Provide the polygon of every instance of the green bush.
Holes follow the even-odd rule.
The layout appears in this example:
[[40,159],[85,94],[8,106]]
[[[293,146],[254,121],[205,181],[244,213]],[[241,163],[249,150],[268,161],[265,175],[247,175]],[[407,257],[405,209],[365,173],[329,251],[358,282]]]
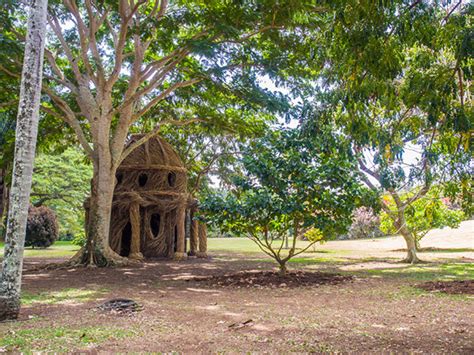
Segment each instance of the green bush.
[[28,214],[28,218],[26,232],[25,246],[28,246],[42,248],[46,248],[52,245],[57,240],[59,229],[56,215],[51,209],[45,206],[36,207],[30,206]]
[[[446,198],[440,197],[438,189],[433,188],[427,195],[417,200],[407,207],[405,211],[406,224],[408,228],[414,236],[418,248],[421,240],[431,229],[448,227],[456,229],[465,217],[464,212],[459,209],[450,208],[449,202]],[[380,218],[380,228],[383,233],[391,235],[398,234],[398,232],[394,225],[393,221],[386,212],[382,212]],[[389,196],[384,196],[384,202],[389,208],[394,209],[394,202]],[[412,197],[413,191],[403,196],[404,199]]]
[[81,233],[77,233],[72,240],[72,244],[76,245],[81,246],[85,245],[87,239],[84,232],[79,232]]

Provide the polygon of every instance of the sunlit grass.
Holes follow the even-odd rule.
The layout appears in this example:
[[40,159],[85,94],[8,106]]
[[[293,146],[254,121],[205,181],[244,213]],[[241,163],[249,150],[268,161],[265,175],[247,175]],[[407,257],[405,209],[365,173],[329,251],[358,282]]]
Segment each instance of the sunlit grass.
[[414,286],[410,286],[402,286],[395,292],[390,292],[388,295],[389,298],[393,300],[397,300],[414,299],[428,297],[438,297],[450,299],[455,300],[460,300],[464,301],[471,300],[473,296],[466,294],[451,294],[443,292],[430,292]]
[[[74,245],[70,242],[66,241],[58,241],[48,248],[43,249],[26,247],[24,253],[24,257],[41,258],[65,258],[73,256],[75,252],[79,251],[79,246]],[[4,243],[0,243],[0,257],[3,257],[4,251]]]
[[371,275],[400,278],[405,279],[422,281],[441,280],[461,280],[474,279],[474,263],[454,263],[434,264],[428,263],[430,264],[409,265],[405,267],[388,268],[380,269],[366,270],[365,272]]
[[[208,248],[210,252],[215,251],[223,251],[243,253],[263,253],[254,241],[244,237],[239,238],[208,238]],[[325,253],[323,254],[332,253],[341,253],[341,251],[323,250],[318,249],[319,244],[317,242],[314,247],[310,247],[305,253]],[[306,241],[297,241],[296,247],[299,249],[306,247],[309,243]],[[276,240],[274,243],[275,249],[279,247],[281,242]]]
[[21,299],[22,305],[43,304],[62,304],[81,303],[93,300],[104,295],[109,290],[102,288],[97,290],[91,289],[80,289],[68,288],[63,290],[55,291],[42,292],[35,294],[24,292],[23,291]]
[[0,351],[13,352],[34,352],[38,351],[45,352],[69,352],[73,350],[85,349],[90,347],[99,345],[109,340],[115,340],[127,338],[140,335],[139,331],[108,326],[106,327],[91,326],[82,328],[64,327],[44,327],[40,328],[11,330],[6,332],[0,336]]

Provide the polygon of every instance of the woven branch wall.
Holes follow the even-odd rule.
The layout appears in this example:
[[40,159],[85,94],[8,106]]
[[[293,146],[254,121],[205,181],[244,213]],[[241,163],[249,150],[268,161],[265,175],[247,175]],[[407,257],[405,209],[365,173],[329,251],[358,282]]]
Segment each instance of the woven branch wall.
[[[133,228],[139,227],[140,233],[140,252],[146,257],[172,257],[176,250],[176,238],[177,224],[184,221],[177,221],[178,209],[182,208],[189,209],[193,204],[187,193],[187,173],[177,153],[173,150],[172,146],[162,139],[157,137],[150,140],[133,151],[123,162],[117,171],[112,211],[110,235],[110,244],[113,250],[126,257],[130,252],[130,242]],[[139,205],[139,214],[130,213],[131,207]],[[132,137],[129,144],[141,138],[141,136],[137,135]]]

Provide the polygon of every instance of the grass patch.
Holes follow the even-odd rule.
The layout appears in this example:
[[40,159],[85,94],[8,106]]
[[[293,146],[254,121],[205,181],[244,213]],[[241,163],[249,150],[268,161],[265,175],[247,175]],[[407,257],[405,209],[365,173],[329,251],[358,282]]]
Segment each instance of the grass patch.
[[443,292],[430,292],[422,289],[415,286],[401,286],[398,291],[389,293],[389,298],[395,300],[415,299],[419,297],[421,298],[426,297],[438,297],[450,299],[455,300],[459,300],[463,301],[472,300],[472,295],[462,294],[451,294]]
[[35,351],[50,352],[69,352],[72,350],[77,350],[96,346],[101,344],[108,340],[117,340],[139,335],[138,330],[131,330],[112,327],[105,327],[92,326],[80,328],[60,327],[51,328],[49,327],[30,329],[11,330],[0,336],[0,349],[9,352],[31,352]]
[[[35,248],[35,249],[29,247],[25,248],[24,255],[25,257],[40,258],[64,258],[71,257],[79,250],[80,246],[74,245],[68,241],[56,241],[52,246],[48,248],[42,249]],[[0,257],[3,257],[4,251],[4,243],[0,243]]]
[[474,263],[445,263],[443,264],[425,264],[411,265],[403,267],[367,270],[366,272],[371,275],[384,276],[413,280],[415,281],[458,280],[474,279]]
[[96,299],[104,295],[108,290],[104,288],[98,290],[88,289],[80,289],[69,288],[58,291],[42,292],[37,294],[33,294],[26,292],[22,292],[22,296],[21,299],[22,305],[43,304],[60,304],[83,303],[92,300]]
[[[215,251],[225,251],[243,253],[262,253],[256,243],[249,239],[244,237],[239,238],[208,238],[208,248],[210,252]],[[316,254],[320,253],[327,254],[340,253],[345,251],[325,250],[318,250],[318,244],[314,249],[310,248],[304,253],[312,254]],[[297,241],[296,246],[297,250],[305,247],[309,244],[307,241]],[[279,247],[281,241],[274,241],[274,246]]]

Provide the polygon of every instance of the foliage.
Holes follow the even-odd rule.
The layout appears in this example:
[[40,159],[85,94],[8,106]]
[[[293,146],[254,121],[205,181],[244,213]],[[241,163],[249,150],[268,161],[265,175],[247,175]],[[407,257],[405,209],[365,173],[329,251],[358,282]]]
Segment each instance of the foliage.
[[[134,147],[124,148],[130,133],[148,133],[138,144],[158,133],[164,125],[184,126],[198,121],[213,126],[215,130],[225,128],[238,135],[272,119],[275,112],[290,116],[289,96],[265,89],[258,80],[267,74],[282,83],[290,77],[275,69],[281,64],[296,61],[287,49],[300,42],[301,37],[296,28],[317,26],[306,14],[310,11],[316,14],[323,10],[310,3],[294,1],[284,3],[275,0],[213,1],[96,1],[77,2],[52,0],[49,7],[48,41],[46,50],[43,89],[45,96],[41,108],[49,115],[67,123],[93,164],[95,177],[92,182],[90,215],[87,235],[91,242],[79,262],[106,265],[127,262],[109,248],[107,240],[113,186],[110,182],[120,164]],[[23,41],[24,28],[22,19],[25,15],[25,7],[13,7],[11,15],[13,28],[7,32],[10,40],[20,45]],[[6,56],[1,62],[0,70],[13,77],[18,77],[21,67],[14,57]],[[95,257],[86,257],[89,252]]]
[[208,193],[212,183],[211,176],[217,177],[221,183],[226,183],[228,180],[229,167],[236,161],[236,156],[239,151],[239,144],[244,143],[253,137],[261,135],[266,127],[263,121],[260,125],[256,124],[247,130],[241,130],[239,137],[227,129],[219,129],[217,131],[208,125],[199,123],[185,128],[171,127],[162,129],[162,135],[166,140],[172,144],[180,156],[188,172],[188,191],[197,198],[203,197]]
[[[411,255],[412,232],[406,228],[403,211],[417,199],[423,197],[434,184],[442,186],[449,197],[462,196],[464,210],[472,210],[470,137],[472,133],[473,111],[471,89],[473,60],[472,24],[474,5],[467,3],[413,1],[365,2],[351,0],[330,2],[335,10],[334,18],[327,18],[328,26],[310,36],[319,48],[314,48],[315,64],[314,69],[321,68],[311,80],[312,84],[304,98],[303,123],[308,131],[317,134],[318,126],[328,121],[335,122],[343,134],[351,139],[353,152],[358,155],[360,176],[372,190],[391,193],[397,206],[397,213],[390,213],[382,205],[405,238],[409,252],[407,260],[417,261],[416,255]],[[419,194],[402,202],[399,197],[403,192],[418,187]]]
[[42,248],[46,248],[52,245],[56,240],[58,236],[58,225],[55,213],[49,208],[45,206],[36,207],[32,206],[29,208],[25,242],[25,246],[28,246]]
[[[248,147],[242,147],[242,154],[239,159],[240,166],[236,166],[230,191],[221,191],[208,197],[201,205],[206,221],[217,225],[224,231],[231,231],[250,238],[268,255],[278,262],[282,273],[286,273],[286,262],[302,252],[318,241],[329,239],[344,231],[350,223],[350,218],[353,208],[365,198],[365,192],[358,183],[353,160],[341,140],[329,130],[317,140],[306,137],[298,130],[286,130],[280,129],[254,141]],[[296,251],[296,239],[305,233],[312,241],[302,250]],[[291,231],[292,237],[292,245],[287,254],[283,249],[284,240]]]
[[90,180],[92,177],[92,167],[83,154],[77,147],[72,146],[67,149],[61,154],[42,154],[38,155],[35,161],[31,198],[31,203],[36,206],[47,205],[57,213],[61,236],[72,235],[73,238],[83,236],[84,232],[84,217],[83,204],[89,192]]
[[[406,223],[414,235],[418,247],[421,240],[431,229],[448,227],[453,228],[457,228],[464,218],[464,211],[457,209],[452,209],[447,206],[443,198],[440,197],[440,188],[432,188],[427,195],[411,203],[407,208],[405,213],[406,219]],[[397,234],[398,232],[393,223],[393,219],[389,217],[386,212],[382,212],[381,217],[381,230],[387,234]],[[395,204],[392,198],[388,195],[384,197],[384,204],[391,210],[396,210]],[[417,189],[402,196],[402,200],[407,200],[417,193]]]
[[380,219],[378,215],[374,213],[373,209],[363,206],[354,210],[352,217],[352,223],[348,233],[348,239],[354,239],[373,238],[382,236],[382,233],[380,229]]
[[82,246],[86,244],[87,240],[86,236],[84,232],[84,231],[79,232],[81,233],[76,234],[74,238],[72,240],[72,244],[79,246]]

